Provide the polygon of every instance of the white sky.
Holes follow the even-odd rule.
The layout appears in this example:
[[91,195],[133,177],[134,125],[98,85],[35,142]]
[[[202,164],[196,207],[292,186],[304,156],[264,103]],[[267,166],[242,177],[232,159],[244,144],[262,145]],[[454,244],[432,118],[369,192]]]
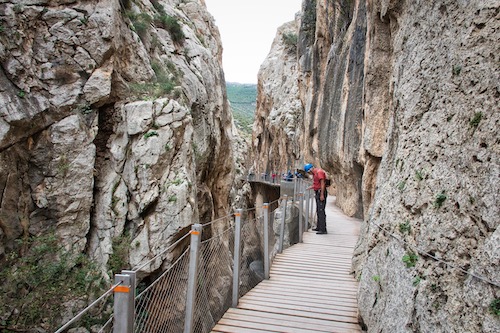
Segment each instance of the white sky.
[[258,70],[269,52],[278,27],[287,22],[294,20],[295,14],[300,11],[302,0],[205,0],[208,10],[215,19],[215,23],[219,29],[223,46],[223,68],[227,82],[250,83],[257,83]]

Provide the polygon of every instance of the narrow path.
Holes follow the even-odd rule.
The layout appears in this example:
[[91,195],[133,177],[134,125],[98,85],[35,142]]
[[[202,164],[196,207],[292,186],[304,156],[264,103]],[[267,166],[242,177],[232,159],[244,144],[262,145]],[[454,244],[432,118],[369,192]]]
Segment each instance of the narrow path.
[[330,197],[327,206],[327,235],[318,235],[310,230],[303,235],[304,242],[288,248],[275,258],[271,268],[270,279],[262,282],[240,299],[239,307],[229,309],[211,332],[238,333],[276,332],[283,333],[357,332],[362,332],[358,322],[358,313],[356,296],[357,290],[357,282],[350,273],[352,254],[359,234],[360,220],[345,216],[334,204],[334,198]]

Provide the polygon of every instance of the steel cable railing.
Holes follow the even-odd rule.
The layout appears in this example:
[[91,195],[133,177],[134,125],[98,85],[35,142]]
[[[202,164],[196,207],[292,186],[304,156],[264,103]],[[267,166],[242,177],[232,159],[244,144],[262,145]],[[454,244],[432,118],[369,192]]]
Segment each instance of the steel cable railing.
[[399,242],[406,245],[411,249],[420,254],[428,257],[434,260],[442,263],[465,274],[477,279],[485,283],[496,287],[500,287],[500,283],[494,282],[481,276],[471,272],[467,271],[455,264],[450,263],[435,256],[431,254],[426,251],[419,249],[417,246],[413,245],[406,241],[400,238],[387,229],[377,223],[372,222],[371,224],[374,225],[388,234]]
[[264,268],[263,253],[261,245],[263,243],[258,227],[256,218],[249,219],[247,216],[242,220],[246,221],[242,225],[241,236],[242,240],[242,259],[240,263],[240,284],[239,293],[240,297],[244,295],[264,279]]
[[108,297],[121,283],[121,282],[114,284],[108,291],[107,291],[78,314],[64,325],[55,332],[55,333],[59,333],[63,332],[76,322],[81,318],[92,308]]
[[[147,332],[170,333],[182,332],[186,326],[187,300],[191,254],[190,246],[186,242],[186,238],[192,234],[192,230],[146,262],[135,267],[130,271],[121,271],[127,279],[130,273],[132,288],[135,288],[136,274],[149,265],[159,268],[142,280],[137,289],[131,291],[130,297],[134,315],[133,332]],[[235,221],[231,214],[198,226],[201,230],[198,257],[197,276],[195,283],[195,301],[193,313],[193,322],[194,332],[200,333],[209,332],[231,305],[234,300],[234,290],[232,296],[230,291],[234,288],[235,252]],[[238,298],[246,293],[265,278],[264,257],[268,259],[276,254],[275,247],[276,240],[273,225],[275,213],[284,198],[280,198],[262,206],[237,211],[244,213],[240,231],[241,246],[239,252]],[[117,303],[114,301],[115,312],[113,317],[106,322],[99,332],[107,333],[116,330]],[[75,322],[81,317],[77,316],[57,332],[61,332]],[[267,232],[264,232],[264,210],[268,214]],[[265,254],[264,244],[271,244]],[[128,286],[123,286],[123,290],[128,290]],[[261,216],[255,216],[260,210]],[[122,320],[128,316],[121,316]],[[111,294],[112,290],[106,294]],[[136,291],[138,295],[134,297]]]
[[141,270],[146,266],[154,261],[159,258],[166,253],[167,253],[177,246],[180,243],[190,235],[191,234],[187,233],[184,235],[164,250],[158,254],[154,256],[154,257],[143,264],[132,269],[132,271],[137,272]]
[[233,264],[234,228],[229,225],[225,230],[209,239],[202,242],[200,252],[200,256],[197,291],[195,306],[195,332],[209,332],[223,315],[231,304],[231,299]]
[[164,272],[136,297],[135,312],[135,325],[134,332],[153,332],[172,333],[181,332],[184,326],[185,300],[187,275],[189,259],[189,248],[187,248],[177,260],[172,265],[169,269]]

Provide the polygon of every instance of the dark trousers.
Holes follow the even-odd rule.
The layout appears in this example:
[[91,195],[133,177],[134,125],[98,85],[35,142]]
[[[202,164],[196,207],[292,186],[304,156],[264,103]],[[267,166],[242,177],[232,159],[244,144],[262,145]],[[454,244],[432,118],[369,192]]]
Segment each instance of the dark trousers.
[[316,190],[315,193],[316,204],[317,210],[317,229],[320,231],[327,231],[326,226],[326,215],[325,210],[327,198],[328,193],[325,190],[324,197],[324,201],[320,201],[320,190]]

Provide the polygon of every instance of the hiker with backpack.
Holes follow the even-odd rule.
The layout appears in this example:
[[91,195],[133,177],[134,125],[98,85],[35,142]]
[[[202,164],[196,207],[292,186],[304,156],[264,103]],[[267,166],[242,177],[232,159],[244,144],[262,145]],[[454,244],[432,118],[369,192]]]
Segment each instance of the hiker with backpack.
[[327,179],[325,171],[320,168],[314,167],[311,163],[304,165],[304,171],[308,173],[313,175],[313,185],[309,188],[314,190],[315,194],[316,203],[317,211],[317,227],[312,229],[313,231],[317,231],[317,234],[327,234],[326,221],[326,214],[325,209],[326,205],[326,201],[328,193],[326,189],[327,185]]

